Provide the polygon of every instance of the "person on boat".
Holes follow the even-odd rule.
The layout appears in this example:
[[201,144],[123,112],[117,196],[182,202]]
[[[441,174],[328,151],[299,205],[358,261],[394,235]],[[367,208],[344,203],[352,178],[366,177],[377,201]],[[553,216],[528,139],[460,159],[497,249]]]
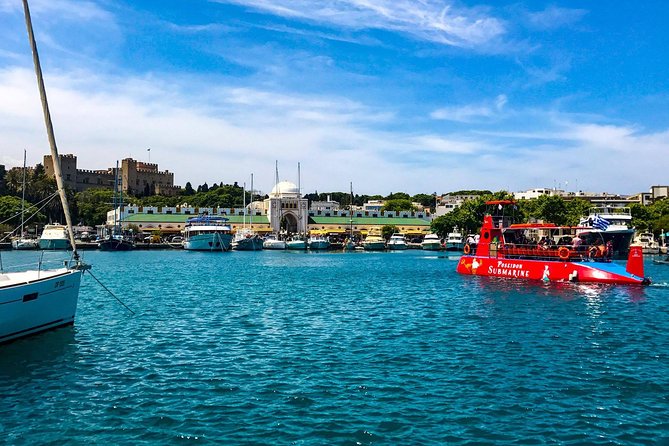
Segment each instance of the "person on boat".
[[610,261],[611,261],[613,254],[613,248],[612,241],[610,240],[606,242],[605,249],[605,255],[607,260]]
[[583,240],[577,235],[572,239],[572,248],[573,250],[578,251],[581,245]]
[[476,244],[474,236],[470,235],[469,235],[466,240],[466,245],[469,245],[471,254],[472,253],[475,253],[476,249]]
[[606,248],[602,241],[596,241],[589,249],[589,258],[593,260],[603,259],[605,258]]

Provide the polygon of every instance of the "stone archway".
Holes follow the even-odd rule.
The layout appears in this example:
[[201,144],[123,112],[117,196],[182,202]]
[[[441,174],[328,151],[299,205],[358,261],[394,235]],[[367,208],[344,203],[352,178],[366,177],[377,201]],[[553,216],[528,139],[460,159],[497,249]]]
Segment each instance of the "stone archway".
[[297,233],[298,229],[298,225],[297,218],[291,213],[286,213],[282,218],[280,224],[281,229],[286,231],[288,233]]

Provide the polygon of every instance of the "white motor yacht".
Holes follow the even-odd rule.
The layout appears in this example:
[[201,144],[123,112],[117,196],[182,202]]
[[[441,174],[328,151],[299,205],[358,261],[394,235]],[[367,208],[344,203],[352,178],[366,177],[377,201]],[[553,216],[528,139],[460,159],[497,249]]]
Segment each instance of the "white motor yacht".
[[232,240],[231,227],[227,223],[228,219],[223,217],[209,216],[204,215],[188,219],[184,232],[184,249],[189,250],[214,251],[225,251],[229,250]]
[[317,234],[309,237],[308,242],[308,248],[311,250],[326,250],[330,247],[330,242],[328,238],[323,235]]
[[386,249],[386,242],[384,238],[383,238],[379,229],[370,229],[369,233],[365,238],[362,243],[364,250],[369,251],[382,251]]
[[445,249],[451,251],[462,251],[464,247],[464,242],[462,233],[455,227],[452,232],[448,234],[445,244]]
[[70,244],[67,227],[60,224],[47,224],[45,227],[39,240],[39,248],[43,250],[65,250],[70,248]]
[[660,254],[660,245],[655,239],[653,234],[649,232],[642,232],[637,235],[634,239],[633,243],[642,247],[643,254]]
[[438,235],[433,233],[431,233],[426,235],[421,243],[421,248],[424,250],[434,250],[432,251],[440,250],[442,247],[441,241]]
[[629,247],[633,240],[635,231],[631,224],[632,219],[630,207],[617,207],[605,206],[603,207],[594,207],[589,209],[588,216],[581,218],[579,222],[579,227],[584,228],[577,231],[577,234],[588,233],[597,233],[602,239],[604,243],[611,241],[613,248],[613,255],[618,258],[627,257],[629,251]]
[[274,234],[265,238],[263,242],[263,249],[278,250],[284,250],[287,248],[286,243],[287,242],[283,240],[279,240],[277,236]]
[[404,234],[398,233],[394,233],[390,238],[387,244],[387,248],[390,250],[404,250],[408,248]]

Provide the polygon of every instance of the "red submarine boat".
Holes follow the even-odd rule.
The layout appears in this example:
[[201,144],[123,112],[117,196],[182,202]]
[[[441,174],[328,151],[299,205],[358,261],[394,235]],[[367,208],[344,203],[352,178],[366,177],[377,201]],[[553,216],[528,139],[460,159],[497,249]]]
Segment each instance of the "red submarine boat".
[[577,227],[562,227],[549,223],[513,224],[514,216],[517,207],[515,202],[508,200],[487,201],[488,211],[484,217],[478,243],[465,245],[464,253],[457,265],[457,272],[462,274],[542,281],[564,281],[593,283],[650,285],[650,279],[644,277],[644,267],[641,247],[631,245],[626,266],[611,261],[611,248],[604,243],[599,232]]

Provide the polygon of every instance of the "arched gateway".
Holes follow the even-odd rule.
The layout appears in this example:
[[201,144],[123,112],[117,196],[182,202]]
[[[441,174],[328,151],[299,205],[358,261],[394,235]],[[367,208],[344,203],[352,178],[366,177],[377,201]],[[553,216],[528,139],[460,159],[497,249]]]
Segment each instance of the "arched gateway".
[[293,183],[284,181],[277,184],[269,195],[269,198],[265,200],[265,204],[271,227],[274,232],[278,232],[284,230],[290,233],[306,233],[308,221],[308,199],[302,198],[298,187]]

